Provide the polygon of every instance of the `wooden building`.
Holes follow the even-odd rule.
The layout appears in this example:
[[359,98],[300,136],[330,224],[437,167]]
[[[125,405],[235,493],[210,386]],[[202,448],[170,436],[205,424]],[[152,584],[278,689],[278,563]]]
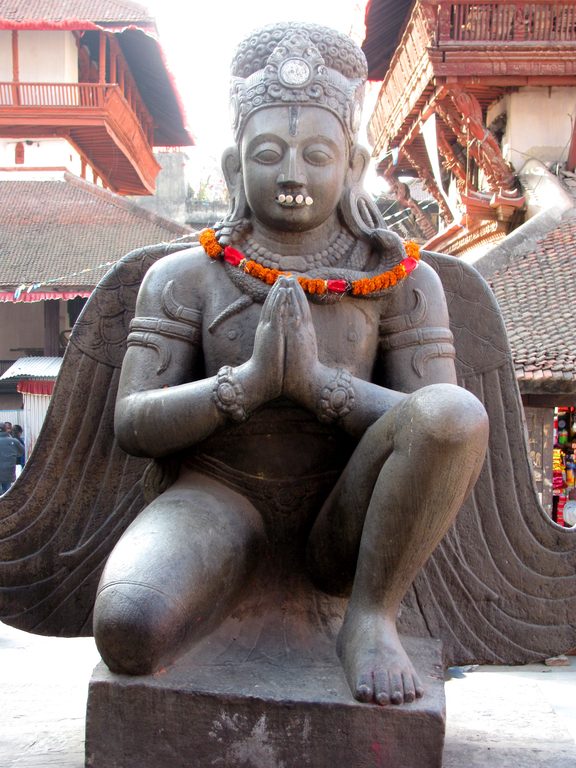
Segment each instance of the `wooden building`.
[[[153,149],[186,147],[193,144],[178,92],[166,64],[155,23],[146,7],[129,0],[0,0],[0,375],[21,356],[58,356],[63,353],[67,334],[87,297],[112,263],[137,246],[174,239],[191,229],[146,211],[122,196],[152,195],[159,168]],[[22,400],[13,380],[0,382],[0,409],[20,408]]]
[[152,193],[159,166],[154,157],[153,148],[188,146],[194,141],[187,128],[178,93],[167,69],[154,20],[143,6],[124,0],[55,0],[49,3],[38,0],[0,0],[0,166],[2,170],[28,168],[63,167],[120,194],[145,195]]
[[371,79],[383,80],[378,102],[369,124],[369,133],[381,173],[393,183],[401,176],[419,175],[438,204],[444,224],[439,233],[428,240],[428,247],[458,255],[475,249],[482,251],[498,242],[523,221],[525,197],[515,175],[527,159],[535,157],[548,163],[563,163],[571,171],[576,163],[576,2],[472,2],[468,0],[370,0],[367,10],[367,33],[364,45]]
[[469,0],[368,0],[365,45],[371,79],[382,80],[378,101],[368,126],[380,172],[396,190],[402,177],[419,176],[438,205],[442,224],[437,233],[421,232],[425,247],[454,254],[475,265],[492,286],[506,321],[520,391],[525,405],[531,450],[544,506],[552,508],[552,445],[559,435],[554,429],[554,411],[561,408],[576,435],[576,325],[574,321],[576,268],[576,1],[476,2]]

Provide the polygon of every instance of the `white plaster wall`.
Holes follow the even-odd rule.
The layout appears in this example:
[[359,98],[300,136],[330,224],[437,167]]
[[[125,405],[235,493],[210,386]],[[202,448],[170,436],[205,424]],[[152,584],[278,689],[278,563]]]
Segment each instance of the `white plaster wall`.
[[507,112],[507,124],[502,143],[503,157],[512,163],[515,170],[520,169],[528,159],[535,158],[547,164],[565,161],[570,144],[573,124],[576,119],[576,88],[569,87],[563,88],[532,87],[522,89],[507,96],[489,109],[487,117],[488,125],[501,112]]
[[13,77],[12,64],[12,32],[9,30],[0,30],[0,81],[12,81]]
[[[43,349],[44,341],[44,311],[43,302],[22,302],[18,303],[0,302],[0,359],[7,360],[14,360],[25,355],[23,351],[11,351],[15,349],[27,348]],[[66,310],[66,302],[60,300],[60,331],[68,328],[68,322]],[[49,286],[45,287],[49,290]]]
[[5,168],[15,167],[16,169],[35,168],[64,168],[77,175],[81,175],[81,161],[80,156],[76,149],[64,139],[43,139],[39,141],[21,139],[24,145],[24,164],[15,165],[15,148],[18,140],[11,139],[0,141],[0,167]]
[[19,48],[19,63],[20,81],[25,82],[78,82],[78,56],[76,43],[73,34],[67,31],[20,31],[18,44]]

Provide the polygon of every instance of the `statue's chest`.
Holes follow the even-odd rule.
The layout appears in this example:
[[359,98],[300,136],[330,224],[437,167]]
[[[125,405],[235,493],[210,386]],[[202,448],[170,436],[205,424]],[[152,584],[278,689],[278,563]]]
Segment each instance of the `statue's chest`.
[[[338,366],[346,368],[361,378],[370,378],[377,350],[378,338],[379,301],[346,298],[331,304],[310,304],[310,310],[317,337],[318,355],[320,361],[332,367]],[[228,302],[215,299],[206,303],[203,322],[203,348],[207,375],[211,375],[223,365],[238,365],[249,359],[252,354],[255,335],[263,305],[235,296]]]

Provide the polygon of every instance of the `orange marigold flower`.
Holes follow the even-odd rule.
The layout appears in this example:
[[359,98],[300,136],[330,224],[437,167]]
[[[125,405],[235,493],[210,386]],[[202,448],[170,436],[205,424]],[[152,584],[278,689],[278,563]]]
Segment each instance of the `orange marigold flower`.
[[204,229],[199,236],[199,241],[207,254],[212,258],[217,258],[223,251],[217,239],[213,229]]
[[407,256],[416,260],[420,260],[420,249],[417,243],[413,241],[405,241],[404,244],[404,249]]

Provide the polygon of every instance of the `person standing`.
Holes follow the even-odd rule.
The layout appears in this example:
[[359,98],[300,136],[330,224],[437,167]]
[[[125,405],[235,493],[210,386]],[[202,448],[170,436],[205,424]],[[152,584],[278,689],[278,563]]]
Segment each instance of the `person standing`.
[[22,443],[17,439],[11,436],[7,430],[5,424],[0,424],[0,490],[3,494],[8,490],[15,480],[15,468],[19,458],[24,455],[24,448]]
[[[15,423],[12,428],[12,436],[20,442],[25,451],[25,444],[23,434],[23,430],[21,426]],[[17,465],[23,468],[25,463],[25,453],[18,458]]]

